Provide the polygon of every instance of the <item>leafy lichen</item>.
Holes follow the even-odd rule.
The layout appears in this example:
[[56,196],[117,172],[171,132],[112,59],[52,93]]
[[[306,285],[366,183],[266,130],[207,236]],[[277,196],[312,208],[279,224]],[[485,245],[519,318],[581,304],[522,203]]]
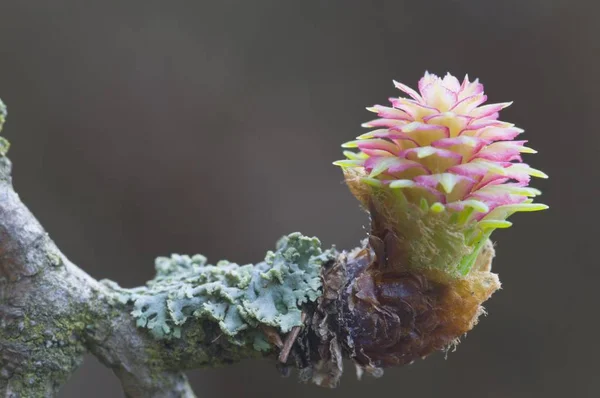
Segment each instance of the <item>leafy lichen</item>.
[[191,320],[206,320],[215,322],[223,334],[233,343],[245,344],[251,339],[256,350],[267,350],[271,347],[262,334],[257,332],[257,328],[262,325],[272,327],[284,333],[301,324],[302,305],[315,301],[321,294],[320,270],[322,265],[334,258],[334,250],[322,250],[318,239],[306,237],[297,232],[284,237],[277,243],[276,250],[268,252],[264,261],[255,265],[240,265],[223,260],[214,265],[208,265],[205,257],[200,255],[190,256],[174,254],[170,257],[159,257],[156,261],[156,276],[144,287],[133,289],[123,289],[116,287],[121,303],[133,303],[133,314],[138,327],[147,328],[156,339],[180,338],[183,325]]

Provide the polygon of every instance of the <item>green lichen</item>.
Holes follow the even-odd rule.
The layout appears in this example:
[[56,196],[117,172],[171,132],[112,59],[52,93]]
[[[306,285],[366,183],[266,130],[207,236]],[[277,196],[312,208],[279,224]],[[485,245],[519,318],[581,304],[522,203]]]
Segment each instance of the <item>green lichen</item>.
[[257,330],[247,330],[239,334],[236,339],[232,339],[224,334],[216,323],[210,321],[194,318],[187,321],[181,332],[181,338],[176,338],[156,340],[155,343],[146,347],[149,365],[158,370],[172,370],[193,369],[205,367],[218,367],[227,365],[247,359],[268,357],[272,351],[272,347],[268,346],[262,350],[257,348],[255,344],[255,338],[263,334]]
[[59,252],[50,250],[47,253],[48,260],[50,265],[54,267],[58,267],[64,264],[61,256]]
[[208,265],[205,257],[200,255],[188,256],[174,254],[170,258],[160,257],[156,260],[156,276],[144,287],[133,289],[121,289],[112,282],[111,287],[116,291],[121,302],[133,304],[133,314],[138,327],[145,328],[157,339],[182,338],[182,325],[193,320],[205,320],[216,324],[223,335],[233,344],[243,346],[250,344],[257,350],[268,350],[270,346],[263,334],[257,331],[258,326],[271,326],[284,333],[301,324],[302,306],[317,299],[321,293],[320,269],[322,265],[334,258],[334,250],[322,251],[319,240],[294,233],[282,238],[278,243],[274,252],[268,252],[264,261],[255,265],[240,265],[223,260],[214,265]]
[[[2,137],[0,137],[0,156],[5,156],[8,152],[10,145],[9,141]],[[2,130],[2,128],[6,118],[7,114],[7,110],[5,105],[0,98],[0,133]]]
[[[0,395],[6,391],[20,391],[23,397],[47,397],[50,391],[54,391],[67,380],[75,369],[81,364],[86,350],[81,337],[84,329],[93,319],[87,311],[73,312],[67,311],[56,314],[36,313],[35,308],[25,308],[22,316],[15,317],[13,321],[0,327],[0,386]],[[26,314],[37,314],[32,317]]]

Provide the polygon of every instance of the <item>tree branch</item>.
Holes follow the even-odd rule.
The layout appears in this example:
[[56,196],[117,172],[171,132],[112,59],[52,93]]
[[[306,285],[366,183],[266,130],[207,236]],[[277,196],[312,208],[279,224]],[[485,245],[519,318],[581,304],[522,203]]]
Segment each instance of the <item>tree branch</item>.
[[329,387],[336,386],[342,374],[342,358],[352,358],[359,371],[379,376],[382,367],[403,365],[456,344],[459,338],[474,326],[483,310],[481,305],[499,286],[497,276],[489,271],[494,249],[488,241],[475,260],[475,265],[467,276],[450,275],[433,268],[415,267],[406,260],[407,237],[384,226],[381,212],[371,208],[372,230],[364,245],[347,253],[321,249],[319,240],[295,233],[281,239],[275,251],[268,252],[264,261],[254,265],[240,265],[223,261],[210,266],[202,255],[157,258],[156,276],[144,286],[127,290],[110,281],[96,281],[68,260],[59,250],[13,189],[11,178],[11,162],[4,156],[8,146],[5,140],[0,152],[0,397],[53,397],[82,362],[84,353],[91,352],[117,375],[127,397],[195,397],[183,372],[188,369],[228,364],[247,358],[268,358],[275,361],[284,376],[297,367],[301,380]]
[[[222,262],[215,266],[207,266],[202,256],[162,258],[157,261],[157,278],[143,288],[125,289],[110,281],[98,282],[69,261],[58,249],[13,189],[11,181],[11,164],[7,157],[0,158],[0,397],[53,397],[81,363],[85,352],[89,351],[117,374],[127,397],[194,397],[183,370],[232,363],[244,358],[277,357],[275,338],[281,340],[281,331],[291,331],[291,341],[287,342],[286,352],[291,351],[305,318],[301,307],[297,307],[296,297],[308,305],[318,296],[320,265],[334,256],[331,252],[321,253],[318,242],[295,234],[297,247],[286,246],[268,255],[270,263],[244,266]],[[306,368],[310,362],[311,353],[305,352],[302,359],[297,351],[294,358]],[[244,285],[253,291],[254,299],[247,293],[237,298]]]

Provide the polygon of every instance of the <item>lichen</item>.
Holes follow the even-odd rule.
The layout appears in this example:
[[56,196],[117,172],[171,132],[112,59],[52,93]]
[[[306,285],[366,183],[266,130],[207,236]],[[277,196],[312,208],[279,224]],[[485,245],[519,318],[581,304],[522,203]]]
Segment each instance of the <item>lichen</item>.
[[92,321],[91,316],[87,311],[73,312],[67,311],[57,314],[51,314],[38,313],[34,318],[26,314],[36,314],[35,310],[28,308],[21,311],[16,311],[11,319],[0,328],[0,395],[11,391],[20,392],[22,397],[47,397],[48,393],[64,383],[72,373],[82,362],[85,347],[80,336],[87,324]]
[[[10,147],[10,145],[9,141],[2,137],[0,137],[0,156],[5,156],[7,153]],[[2,128],[6,118],[7,112],[5,104],[0,99],[0,133],[2,130]]]
[[256,330],[260,326],[270,326],[284,333],[301,324],[302,306],[316,300],[321,294],[320,270],[322,265],[334,258],[334,249],[322,251],[319,239],[306,237],[297,232],[284,237],[277,243],[276,250],[268,252],[264,261],[255,265],[240,265],[227,261],[220,261],[215,265],[208,265],[206,257],[199,255],[191,256],[174,254],[170,257],[159,257],[156,261],[156,276],[143,287],[132,289],[122,289],[112,282],[106,281],[117,294],[121,303],[133,305],[132,313],[138,327],[145,328],[157,339],[181,338],[182,326],[191,320],[208,320],[218,325],[220,332],[234,344],[245,345],[251,342],[256,350],[268,350],[270,345],[262,334]]

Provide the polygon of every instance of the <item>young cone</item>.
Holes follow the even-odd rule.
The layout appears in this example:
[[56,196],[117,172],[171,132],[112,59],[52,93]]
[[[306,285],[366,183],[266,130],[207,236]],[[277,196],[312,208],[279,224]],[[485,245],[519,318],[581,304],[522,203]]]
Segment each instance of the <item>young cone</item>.
[[[361,366],[374,367],[404,364],[437,350],[445,349],[474,326],[483,310],[480,304],[501,286],[496,275],[490,272],[494,250],[489,238],[493,230],[512,226],[507,218],[515,212],[543,210],[548,206],[531,202],[541,192],[528,186],[531,176],[547,178],[545,174],[522,162],[521,153],[536,153],[525,145],[526,141],[513,140],[524,131],[498,119],[500,110],[511,104],[505,103],[483,105],[487,99],[479,80],[471,82],[467,76],[461,83],[449,73],[443,78],[427,73],[418,84],[418,92],[398,82],[394,85],[411,98],[390,98],[391,107],[376,105],[368,109],[380,117],[363,125],[374,129],[343,145],[347,148],[358,148],[358,152],[344,151],[347,158],[333,163],[342,167],[348,187],[371,215],[371,231],[366,248],[349,254],[355,277],[346,291],[349,295],[345,318],[349,328],[349,348],[355,352],[354,358]],[[372,338],[365,332],[373,330],[379,331]]]

